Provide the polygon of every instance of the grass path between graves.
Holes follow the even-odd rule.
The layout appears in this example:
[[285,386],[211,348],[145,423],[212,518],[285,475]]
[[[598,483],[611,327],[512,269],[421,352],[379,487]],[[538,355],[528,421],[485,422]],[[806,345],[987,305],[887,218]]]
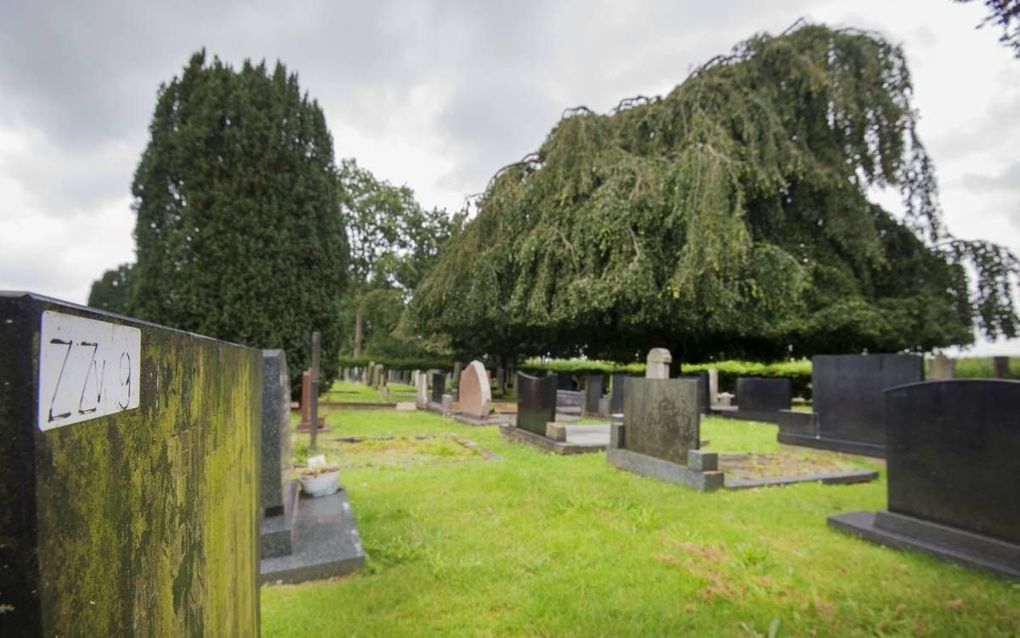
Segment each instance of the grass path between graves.
[[[263,636],[767,636],[772,627],[776,636],[1017,636],[1020,632],[1020,585],[911,553],[888,550],[827,529],[826,515],[885,506],[885,481],[849,486],[799,485],[707,494],[615,470],[601,453],[563,458],[504,441],[495,427],[473,428],[425,412],[337,411],[328,416],[335,435],[368,437],[455,434],[499,455],[500,459],[350,468],[342,473],[369,558],[364,571],[345,578],[298,585],[267,586],[262,589]],[[778,451],[775,426],[707,418],[702,434],[716,451]]]

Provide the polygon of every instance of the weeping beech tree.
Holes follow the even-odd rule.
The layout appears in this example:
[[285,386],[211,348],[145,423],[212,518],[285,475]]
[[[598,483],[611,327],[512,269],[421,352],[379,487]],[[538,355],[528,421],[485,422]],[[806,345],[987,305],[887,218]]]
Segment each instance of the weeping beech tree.
[[[423,331],[447,336],[456,350],[466,354],[584,353],[590,356],[628,358],[652,345],[667,345],[688,360],[719,356],[777,357],[788,353],[894,351],[970,343],[975,325],[989,336],[1017,334],[1012,285],[1020,269],[1012,253],[988,242],[965,242],[949,237],[941,223],[933,165],[917,135],[910,77],[903,51],[871,33],[798,24],[779,36],[758,35],[703,66],[665,97],[630,99],[605,116],[582,107],[567,112],[537,152],[497,173],[477,202],[477,215],[451,245],[414,295],[409,317]],[[906,217],[898,219],[866,197],[871,187],[894,187],[902,193]],[[967,263],[978,280],[969,290]]]

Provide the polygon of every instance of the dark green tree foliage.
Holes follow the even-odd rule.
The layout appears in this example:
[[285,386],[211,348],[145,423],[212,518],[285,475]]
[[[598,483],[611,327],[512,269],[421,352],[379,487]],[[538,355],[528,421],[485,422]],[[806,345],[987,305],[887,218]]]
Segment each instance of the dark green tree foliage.
[[[536,153],[498,172],[478,202],[478,212],[418,289],[411,310],[423,328],[451,336],[456,350],[468,352],[583,354],[626,360],[653,345],[666,345],[689,361],[724,356],[773,357],[796,353],[923,349],[971,341],[973,320],[989,335],[1017,333],[1011,279],[1018,272],[1015,258],[999,246],[952,241],[941,226],[933,167],[916,134],[909,73],[902,51],[871,33],[798,25],[778,37],[759,35],[739,45],[730,56],[713,59],[664,98],[626,100],[608,116],[580,108],[568,112]],[[900,188],[908,215],[903,224],[867,200],[866,190],[872,186]],[[976,261],[980,277],[975,299],[969,298],[963,260]]]
[[310,364],[310,336],[313,329],[322,331],[322,376],[325,388],[336,374],[341,335],[340,298],[346,287],[348,248],[339,208],[332,140],[319,105],[301,92],[297,78],[278,63],[270,74],[265,65],[246,62],[238,72],[215,58],[208,64],[204,51],[194,55],[181,76],[161,87],[150,128],[151,138],[135,174],[132,191],[135,197],[137,250],[135,314],[148,320],[256,347],[286,349],[295,390],[302,370]]
[[114,269],[105,271],[101,278],[93,282],[88,299],[87,306],[120,314],[130,314],[133,277],[133,264],[123,264]]
[[352,292],[344,306],[345,324],[354,328],[352,338],[347,340],[345,350],[355,355],[374,354],[402,358],[419,358],[427,354],[425,342],[397,331],[407,298],[439,256],[440,247],[463,225],[464,214],[449,215],[442,209],[426,210],[418,203],[412,190],[406,186],[399,187],[378,179],[368,170],[358,166],[354,159],[342,160],[339,172],[339,190],[343,214],[351,248]]

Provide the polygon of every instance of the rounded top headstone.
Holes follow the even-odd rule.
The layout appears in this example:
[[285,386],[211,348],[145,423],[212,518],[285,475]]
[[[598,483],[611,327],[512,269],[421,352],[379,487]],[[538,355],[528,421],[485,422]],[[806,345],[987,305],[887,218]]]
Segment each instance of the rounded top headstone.
[[491,406],[491,391],[489,377],[482,363],[476,360],[470,363],[461,373],[458,387],[460,408],[462,413],[479,418],[487,417]]

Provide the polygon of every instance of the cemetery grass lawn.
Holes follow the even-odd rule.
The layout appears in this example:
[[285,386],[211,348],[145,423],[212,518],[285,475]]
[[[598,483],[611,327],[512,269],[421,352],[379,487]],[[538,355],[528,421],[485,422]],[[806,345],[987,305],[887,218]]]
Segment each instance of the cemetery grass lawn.
[[[384,398],[380,392],[361,383],[348,382],[342,381],[335,381],[328,391],[322,395],[319,402],[354,403],[381,403],[394,402],[392,398],[388,401]],[[413,387],[412,389],[412,401],[413,399]]]
[[[561,457],[504,441],[495,427],[468,427],[426,412],[351,411],[329,413],[333,436],[398,436],[453,434],[472,441],[503,459],[401,466],[348,468],[342,474],[369,558],[365,570],[343,579],[262,588],[262,630],[264,636],[522,636],[764,636],[778,623],[777,636],[1016,636],[1020,629],[1020,585],[915,554],[886,549],[827,529],[825,517],[835,513],[885,507],[885,481],[849,486],[800,485],[706,494],[615,470],[601,454]],[[707,418],[702,434],[716,451],[778,451],[775,426]],[[881,463],[864,460],[862,464],[881,469]]]

